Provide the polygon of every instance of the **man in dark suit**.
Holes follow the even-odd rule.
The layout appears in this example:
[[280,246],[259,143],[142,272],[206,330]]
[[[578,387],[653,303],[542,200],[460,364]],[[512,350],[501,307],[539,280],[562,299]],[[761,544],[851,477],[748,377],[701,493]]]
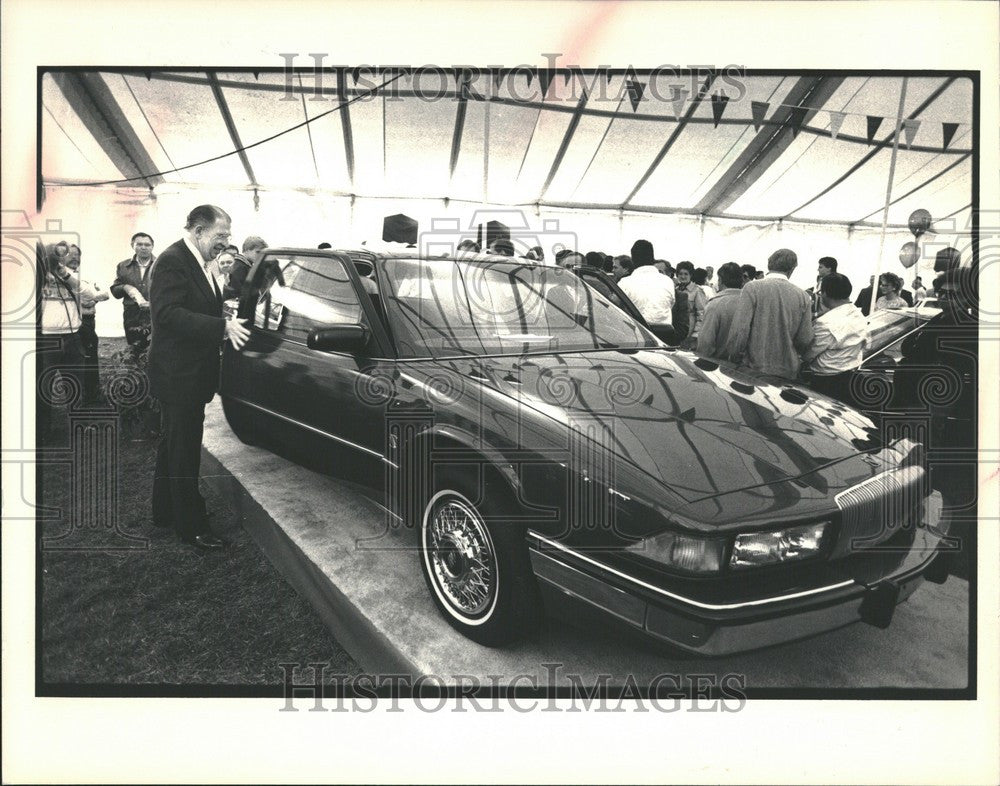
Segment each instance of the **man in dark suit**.
[[150,291],[152,334],[148,365],[151,393],[161,401],[164,431],[158,451],[152,501],[153,521],[157,526],[173,527],[183,541],[204,550],[222,549],[224,542],[209,530],[204,500],[198,488],[205,407],[217,390],[220,367],[220,345],[227,339],[239,351],[250,335],[244,320],[223,318],[221,287],[208,263],[227,247],[232,220],[221,208],[204,204],[191,211],[187,218],[185,237],[169,247],[158,257]]
[[864,316],[869,316],[873,302],[872,298],[874,287],[874,276],[870,276],[870,281],[868,286],[860,290],[859,294],[854,303],[855,306],[859,308]]

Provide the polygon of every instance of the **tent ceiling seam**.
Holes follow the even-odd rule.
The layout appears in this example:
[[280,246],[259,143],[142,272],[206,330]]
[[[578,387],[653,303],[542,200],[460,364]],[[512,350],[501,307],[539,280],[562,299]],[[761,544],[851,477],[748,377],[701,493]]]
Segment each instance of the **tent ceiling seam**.
[[[806,202],[795,209],[788,212],[784,218],[788,218],[824,196],[857,171],[880,152],[885,146],[891,146],[891,141],[896,133],[896,128],[858,162],[851,167],[847,172]],[[949,77],[918,106],[906,119],[913,119],[917,117],[927,108],[955,81],[954,77]]]
[[218,80],[213,72],[207,72],[208,81],[218,108],[221,114],[232,143],[236,149],[250,184],[254,186],[258,185],[257,180],[246,151],[240,138],[239,133]]

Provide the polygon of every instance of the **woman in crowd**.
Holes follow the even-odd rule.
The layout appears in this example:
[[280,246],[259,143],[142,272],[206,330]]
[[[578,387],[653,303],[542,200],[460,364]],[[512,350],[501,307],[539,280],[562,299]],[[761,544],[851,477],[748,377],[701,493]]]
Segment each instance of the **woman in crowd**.
[[899,309],[906,308],[907,304],[900,294],[903,284],[902,279],[898,276],[892,273],[883,273],[879,278],[879,297],[876,302],[874,311],[889,309]]

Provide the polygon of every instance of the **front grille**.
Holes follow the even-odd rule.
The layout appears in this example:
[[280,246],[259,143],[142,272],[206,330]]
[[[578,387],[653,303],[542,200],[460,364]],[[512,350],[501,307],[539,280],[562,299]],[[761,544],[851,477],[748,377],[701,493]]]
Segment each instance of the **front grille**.
[[903,529],[914,525],[924,493],[925,470],[918,466],[911,466],[882,473],[840,493],[834,499],[840,511],[841,522],[838,538],[831,556],[837,558],[878,545]]

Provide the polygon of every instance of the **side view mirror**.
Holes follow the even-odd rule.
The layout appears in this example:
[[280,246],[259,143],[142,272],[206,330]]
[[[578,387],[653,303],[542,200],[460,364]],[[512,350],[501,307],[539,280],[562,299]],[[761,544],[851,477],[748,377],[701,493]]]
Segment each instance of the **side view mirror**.
[[350,353],[358,352],[365,348],[368,342],[370,334],[367,328],[358,324],[346,324],[316,329],[310,332],[307,338],[307,344],[308,348],[320,351],[328,351]]

